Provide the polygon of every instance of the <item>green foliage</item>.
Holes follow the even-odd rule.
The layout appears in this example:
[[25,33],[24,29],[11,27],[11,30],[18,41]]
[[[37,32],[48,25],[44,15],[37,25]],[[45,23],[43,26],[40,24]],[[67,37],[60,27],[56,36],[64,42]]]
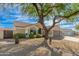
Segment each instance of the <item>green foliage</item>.
[[[43,15],[49,16],[49,15],[52,16],[52,14],[56,14],[51,12],[54,11],[53,9],[56,9],[57,12],[61,12],[64,8],[65,9],[66,4],[58,3],[55,4],[51,3],[42,3],[43,7],[42,6],[43,11]],[[23,13],[24,14],[28,14],[30,16],[37,16],[38,18],[38,14],[35,7],[34,8],[33,4],[29,3],[30,4],[21,4],[22,8],[21,6],[21,9]],[[39,11],[41,8],[39,3],[37,4],[39,8],[38,7]],[[51,11],[50,13],[49,11],[50,9]],[[46,13],[49,12],[48,14]],[[40,13],[41,13],[41,12],[40,11]],[[47,14],[48,15],[46,15],[46,14]]]
[[79,23],[77,26],[76,24],[76,29],[79,30]]
[[38,29],[38,33],[37,35],[36,30],[30,30],[29,38],[41,38],[42,37],[41,30],[42,29]]
[[15,34],[14,35],[14,39],[21,39],[26,38],[25,34],[23,33],[17,33]]
[[[67,16],[74,13],[75,12],[79,10],[79,4],[71,3],[73,4],[67,4],[65,8],[65,10],[63,10],[64,17],[65,16]],[[74,16],[73,14],[72,18]]]
[[70,17],[68,21],[69,22],[73,22],[71,23],[75,22],[75,21],[77,17],[78,16],[72,16],[74,17]]
[[34,38],[41,38],[42,36],[42,34],[36,34],[30,33],[29,36],[29,38],[33,39]]
[[42,36],[42,34],[38,34],[37,33],[36,38],[41,38]]
[[30,33],[29,36],[29,38],[33,39],[34,38],[39,38],[43,37],[42,34],[36,34]]
[[[79,4],[74,4],[74,3],[73,4],[70,4],[70,3],[64,3],[64,4],[63,3],[55,3],[54,5],[53,3],[42,3],[43,6],[42,8],[43,9],[43,15],[46,15],[47,18],[49,15],[52,16],[54,14],[54,15],[62,15],[62,16],[67,16],[74,13],[75,12],[79,10]],[[35,7],[33,6],[33,4],[24,4],[22,5],[22,8],[21,8],[23,13],[28,14],[29,16],[37,16],[38,17],[38,14]],[[41,9],[40,4],[37,4],[40,7],[38,8],[39,10]],[[47,12],[51,9],[51,11],[49,12],[48,15]],[[57,14],[56,14],[57,11]],[[55,9],[55,10],[54,9]],[[40,12],[41,13],[41,12]],[[47,14],[47,15],[46,14]]]
[[[37,16],[37,13],[35,7],[31,4],[21,4],[21,9],[23,14],[25,14],[29,15],[30,13],[30,17],[31,16],[34,17],[32,16]],[[28,11],[28,12],[27,13],[27,11]]]
[[34,38],[34,33],[32,31],[29,35],[29,38]]

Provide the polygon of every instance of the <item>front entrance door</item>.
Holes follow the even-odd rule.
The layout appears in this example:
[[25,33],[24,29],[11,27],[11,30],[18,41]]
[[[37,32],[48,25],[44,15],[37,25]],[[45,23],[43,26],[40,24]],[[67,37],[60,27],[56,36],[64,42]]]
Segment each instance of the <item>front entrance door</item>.
[[13,37],[13,31],[11,30],[4,30],[4,39],[14,38]]

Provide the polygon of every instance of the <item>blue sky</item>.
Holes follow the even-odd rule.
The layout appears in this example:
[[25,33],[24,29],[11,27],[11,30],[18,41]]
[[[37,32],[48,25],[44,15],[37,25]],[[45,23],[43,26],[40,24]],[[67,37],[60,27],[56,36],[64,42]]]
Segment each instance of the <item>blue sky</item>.
[[[13,21],[16,21],[14,20],[19,21],[20,21],[28,23],[34,23],[32,24],[36,23],[36,21],[34,17],[24,16],[22,15],[20,9],[19,10],[20,6],[19,8],[18,4],[17,4],[12,7],[7,6],[9,7],[4,10],[0,9],[0,28],[13,28],[14,26]],[[61,24],[61,26],[59,27],[64,28],[70,28],[70,29],[74,28],[75,25],[72,23],[67,23],[66,21],[62,21]],[[52,24],[50,20],[49,22],[46,22],[46,24]],[[77,20],[78,22],[76,23],[79,23],[79,19]]]
[[31,18],[27,16],[24,16],[22,15],[18,5],[13,6],[15,7],[8,7],[4,10],[1,10],[0,8],[0,28],[13,28],[14,26],[13,21],[16,21],[14,20],[19,21],[30,23],[36,23],[36,19],[35,21],[34,17],[31,17]]

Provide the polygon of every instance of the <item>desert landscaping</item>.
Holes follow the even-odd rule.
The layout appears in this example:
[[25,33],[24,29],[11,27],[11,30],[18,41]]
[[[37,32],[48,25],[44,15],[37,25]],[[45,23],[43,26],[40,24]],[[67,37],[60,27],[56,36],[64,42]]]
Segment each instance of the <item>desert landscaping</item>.
[[52,50],[52,52],[47,48],[39,45],[43,42],[43,40],[45,39],[41,38],[36,39],[38,38],[27,40],[21,41],[20,44],[16,45],[14,43],[12,44],[11,42],[11,44],[7,42],[9,44],[4,43],[6,44],[3,43],[0,43],[0,55],[5,55],[5,56],[10,55],[14,55],[18,56],[16,55],[21,56],[21,55],[28,56],[52,56],[50,55],[55,56],[78,56],[79,54],[79,41],[74,41],[68,40],[69,38],[69,36],[67,40],[66,39],[60,40],[56,40],[52,39],[52,44],[48,46],[50,46]]

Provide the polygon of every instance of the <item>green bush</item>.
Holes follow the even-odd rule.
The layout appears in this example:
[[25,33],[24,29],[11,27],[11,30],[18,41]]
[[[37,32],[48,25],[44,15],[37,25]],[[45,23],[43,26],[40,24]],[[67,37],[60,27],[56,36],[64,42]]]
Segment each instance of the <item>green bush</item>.
[[34,33],[32,31],[29,35],[29,38],[34,38]]
[[43,36],[41,34],[37,34],[36,37],[37,38],[41,38]]
[[30,33],[29,36],[29,38],[41,38],[43,36],[41,34],[37,34],[35,35],[32,33]]
[[14,33],[14,38],[17,39],[21,39],[26,38],[26,37],[24,33],[16,33],[15,35]]

